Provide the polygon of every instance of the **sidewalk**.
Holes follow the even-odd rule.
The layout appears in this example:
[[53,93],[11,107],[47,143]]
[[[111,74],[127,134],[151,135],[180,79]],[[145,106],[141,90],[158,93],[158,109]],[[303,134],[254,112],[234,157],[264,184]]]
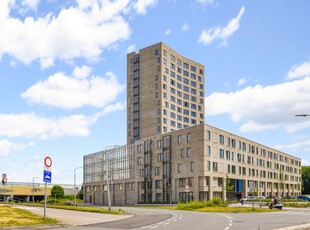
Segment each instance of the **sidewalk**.
[[[46,211],[46,216],[52,218],[59,220],[62,224],[74,226],[82,225],[86,225],[106,222],[120,220],[127,218],[133,217],[135,215],[114,215],[110,214],[94,213],[89,212],[75,211],[59,209],[47,208]],[[28,206],[14,205],[14,207],[24,209],[38,215],[44,216],[44,208],[40,207],[32,207]]]

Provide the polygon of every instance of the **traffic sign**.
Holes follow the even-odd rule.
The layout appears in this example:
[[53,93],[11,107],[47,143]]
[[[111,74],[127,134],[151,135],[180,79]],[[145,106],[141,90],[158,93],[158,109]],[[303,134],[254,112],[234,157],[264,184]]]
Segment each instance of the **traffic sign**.
[[52,161],[51,157],[47,156],[44,158],[44,165],[48,168],[50,168],[52,165]]
[[260,181],[260,186],[261,190],[263,187],[263,183],[264,182]]
[[44,170],[43,173],[43,180],[44,182],[51,183],[52,177],[52,172],[47,170]]

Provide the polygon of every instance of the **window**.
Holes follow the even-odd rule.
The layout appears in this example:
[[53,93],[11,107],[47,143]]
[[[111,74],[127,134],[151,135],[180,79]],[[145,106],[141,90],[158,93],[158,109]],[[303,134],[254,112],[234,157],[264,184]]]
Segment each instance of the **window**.
[[207,155],[211,155],[211,147],[209,146],[207,146]]
[[232,173],[235,174],[236,172],[236,166],[232,165]]
[[218,170],[218,163],[217,162],[213,162],[213,171],[217,172]]
[[143,158],[142,157],[138,157],[137,159],[137,163],[138,165],[142,165],[143,163]]
[[140,169],[140,177],[144,177],[144,169]]
[[160,162],[163,160],[163,154],[162,153],[158,153],[157,156],[157,161]]
[[230,155],[231,157],[230,152],[230,151],[226,151],[226,160],[230,160]]
[[191,155],[191,148],[187,148],[187,157],[190,157]]
[[211,169],[211,162],[209,160],[207,163],[207,170],[210,171]]
[[181,158],[184,158],[184,149],[181,149]]
[[224,158],[224,150],[223,149],[219,149],[219,156],[220,158]]
[[220,144],[222,144],[223,146],[224,142],[224,136],[223,135],[219,135],[219,140]]
[[195,66],[191,66],[191,70],[192,72],[196,72],[196,67]]
[[194,162],[190,162],[190,171],[193,172],[195,171],[195,166]]
[[160,175],[160,167],[155,167],[155,175]]
[[157,149],[161,149],[162,147],[162,140],[158,140],[157,143]]
[[185,187],[185,178],[180,178],[179,181],[179,187]]
[[180,146],[181,142],[181,135],[178,135],[178,143]]
[[160,180],[156,180],[155,183],[155,187],[157,188],[161,188],[162,181]]
[[223,185],[223,178],[218,178],[218,187],[222,187]]
[[137,147],[137,151],[138,153],[142,153],[142,145],[138,145]]
[[182,66],[182,61],[178,59],[177,60],[177,65]]
[[181,164],[178,164],[177,167],[177,172],[180,173],[181,173]]
[[189,133],[187,133],[187,142],[188,144],[191,140],[191,134]]

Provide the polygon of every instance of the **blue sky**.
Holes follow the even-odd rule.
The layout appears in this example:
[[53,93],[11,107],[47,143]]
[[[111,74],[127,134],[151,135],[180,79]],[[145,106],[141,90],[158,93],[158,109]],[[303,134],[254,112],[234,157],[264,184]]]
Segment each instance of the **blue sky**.
[[[112,0],[0,0],[0,157],[0,173],[6,173],[9,181],[29,181],[38,176],[42,181],[43,158],[50,155],[53,160],[53,183],[73,183],[73,169],[82,165],[84,155],[104,149],[108,146],[126,144],[126,54],[161,41],[167,44],[181,54],[205,65],[206,85],[206,123],[300,157],[304,165],[310,165],[310,117],[294,117],[295,114],[310,113],[310,2],[306,0],[291,1],[285,0],[264,1],[178,0]],[[78,183],[82,183],[82,170],[77,170]]]

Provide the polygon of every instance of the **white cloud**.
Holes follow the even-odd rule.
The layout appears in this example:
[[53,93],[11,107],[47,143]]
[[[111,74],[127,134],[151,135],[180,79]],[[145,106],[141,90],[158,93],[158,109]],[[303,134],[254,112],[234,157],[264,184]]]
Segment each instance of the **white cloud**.
[[287,75],[288,80],[289,79],[293,79],[302,77],[306,76],[310,76],[310,61],[309,61],[297,66],[292,66],[290,70]]
[[247,79],[246,78],[243,78],[239,79],[239,80],[237,84],[238,87],[246,83],[247,81]]
[[135,51],[136,49],[135,44],[130,45],[127,49],[127,53],[130,53]]
[[239,29],[241,18],[245,11],[245,7],[243,5],[240,10],[236,18],[231,19],[228,23],[226,27],[214,27],[207,30],[203,30],[200,36],[199,41],[199,42],[204,44],[207,45],[211,43],[215,40],[218,39],[222,41],[220,45],[226,45],[227,43],[227,39],[230,37]]
[[0,123],[2,124],[0,127],[0,136],[15,137],[26,137],[31,138],[35,137],[41,139],[46,139],[55,138],[63,136],[87,136],[89,133],[89,126],[94,123],[97,119],[97,117],[89,117],[82,115],[75,115],[57,119],[54,119],[45,117],[41,117],[32,113],[30,114],[0,114]]
[[113,105],[107,105],[102,111],[95,114],[91,116],[79,115],[73,115],[65,117],[55,118],[50,118],[42,116],[39,116],[33,113],[15,114],[0,114],[0,137],[5,137],[12,138],[17,137],[36,138],[44,140],[57,138],[65,136],[87,136],[90,132],[89,128],[100,118],[108,113],[115,111],[124,109],[126,104],[124,103],[117,103]]
[[79,79],[84,79],[88,77],[89,77],[90,74],[92,69],[89,67],[84,65],[81,67],[75,67],[72,74],[73,77]]
[[310,139],[306,139],[308,140],[304,140],[290,144],[285,145],[281,144],[282,145],[276,145],[275,148],[280,149],[289,149],[291,151],[296,151],[301,148],[305,148],[310,147]]
[[23,7],[29,8],[32,9],[36,9],[40,1],[41,0],[22,0],[22,3],[21,3]]
[[171,33],[171,29],[167,29],[165,32],[165,35],[169,35]]
[[14,152],[22,151],[23,150],[29,147],[34,145],[34,142],[32,142],[25,144],[18,144],[11,142],[10,141],[6,139],[2,139],[1,141],[0,139],[0,156],[6,156]]
[[186,23],[184,23],[181,30],[184,31],[190,30],[189,29],[189,25]]
[[90,106],[102,108],[114,100],[123,90],[125,86],[121,85],[117,80],[116,76],[111,72],[106,73],[106,77],[90,76],[91,68],[83,65],[81,68],[77,67],[74,70],[72,76],[67,76],[60,72],[53,75],[44,81],[40,81],[25,91],[21,96],[30,103],[40,104],[67,109],[73,109],[85,106]]
[[136,3],[133,4],[133,9],[135,9],[138,14],[145,15],[147,12],[147,8],[150,7],[155,6],[157,4],[158,0],[137,0]]
[[246,88],[235,92],[225,93],[214,92],[206,98],[205,103],[207,116],[222,114],[229,114],[231,118],[234,122],[242,122],[241,131],[258,131],[267,129],[282,128],[288,132],[292,132],[310,127],[310,119],[296,119],[295,114],[305,113],[305,111],[310,111],[310,77],[306,77],[306,78],[289,82],[264,87],[260,85]]
[[214,2],[214,0],[196,0],[196,2],[203,4],[207,4],[212,5]]
[[[78,57],[94,60],[100,57],[102,50],[121,40],[128,39],[131,32],[128,24],[121,15],[124,10],[128,7],[129,1],[125,0],[108,1],[94,0],[90,1],[78,0],[79,5],[76,7],[72,6],[62,9],[58,15],[48,14],[44,16],[36,18],[32,17],[27,17],[23,19],[15,18],[9,13],[14,9],[10,0],[1,0],[0,9],[0,17],[1,21],[0,32],[0,56],[7,54],[24,63],[29,64],[36,60],[40,60],[42,68],[46,68],[52,65],[55,59],[57,59],[69,61]],[[36,2],[28,0],[28,5]]]

